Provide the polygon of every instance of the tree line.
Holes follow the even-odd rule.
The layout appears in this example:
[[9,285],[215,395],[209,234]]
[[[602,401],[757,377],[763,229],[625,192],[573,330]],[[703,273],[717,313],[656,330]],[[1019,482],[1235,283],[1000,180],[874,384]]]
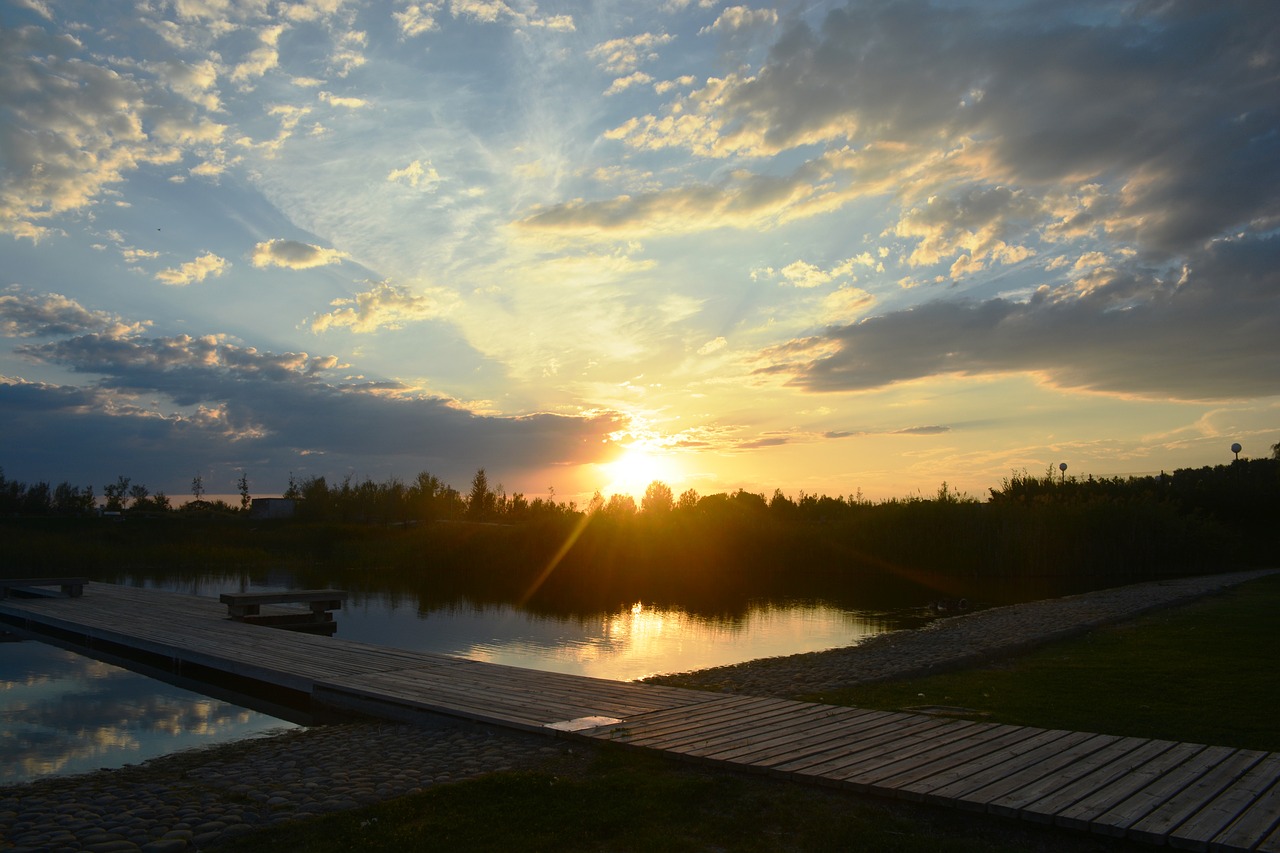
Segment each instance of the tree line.
[[1273,520],[1280,516],[1280,460],[1277,456],[1126,479],[1065,476],[1052,468],[1040,475],[1017,472],[979,499],[941,484],[936,493],[872,502],[857,493],[836,496],[739,491],[702,495],[653,482],[640,501],[596,494],[586,505],[509,493],[480,469],[465,493],[424,472],[409,483],[291,478],[288,494],[298,502],[294,520],[253,524],[240,508],[156,511],[157,500],[121,476],[108,485],[127,515],[169,520],[119,525],[54,514],[54,494],[76,507],[71,488],[32,487],[0,477],[4,561],[24,575],[98,567],[99,574],[148,572],[289,571],[304,585],[398,590],[426,601],[456,596],[581,611],[636,600],[721,606],[734,596],[838,597],[842,592],[888,581],[916,584],[945,595],[980,583],[1054,578],[1078,591],[1096,585],[1277,563],[1280,553]]
[[[871,507],[918,503],[975,504],[983,501],[950,488],[945,480],[933,496],[911,496],[872,503],[859,492],[833,496],[801,492],[794,498],[775,488],[770,496],[745,490],[702,495],[690,488],[677,496],[665,482],[652,481],[638,504],[631,495],[596,493],[586,506],[556,500],[553,488],[545,498],[507,492],[501,483],[493,484],[485,468],[479,468],[465,494],[426,471],[407,483],[395,477],[381,482],[347,476],[332,485],[324,475],[298,479],[291,474],[283,496],[296,501],[296,518],[312,522],[399,525],[440,521],[517,524],[550,518],[600,517],[606,519],[720,518],[764,515],[790,523],[833,524],[856,517]],[[1270,457],[1151,475],[1107,478],[1066,476],[1050,467],[1044,474],[1015,473],[988,491],[986,504],[1032,506],[1096,503],[1156,503],[1202,513],[1229,524],[1272,518],[1280,493],[1280,443],[1275,444]],[[169,497],[123,475],[103,485],[100,501],[92,485],[31,483],[8,479],[0,467],[0,516],[82,516],[99,512],[146,515],[186,512],[245,513],[252,505],[248,475],[242,471],[237,481],[239,505],[206,500],[203,477],[197,473],[191,484],[193,499],[176,508]]]

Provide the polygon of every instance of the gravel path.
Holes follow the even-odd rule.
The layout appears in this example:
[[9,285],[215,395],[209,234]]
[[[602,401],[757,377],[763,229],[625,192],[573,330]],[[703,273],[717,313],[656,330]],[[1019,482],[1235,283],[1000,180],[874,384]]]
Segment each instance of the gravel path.
[[934,621],[923,628],[876,635],[855,646],[753,661],[694,672],[651,677],[647,682],[728,692],[786,697],[813,694],[881,680],[914,676],[969,666],[1161,608],[1192,600],[1273,572],[1265,570],[1151,582],[1057,598],[966,613]]
[[[129,767],[0,788],[0,851],[72,851],[169,853],[205,849],[235,835],[298,818],[347,809],[458,780],[506,769],[545,767],[571,774],[589,754],[588,748],[536,735],[462,724],[433,727],[377,723],[349,723],[295,731],[202,750],[192,750]],[[854,647],[750,662],[734,666],[650,679],[655,682],[767,695],[791,696],[968,664],[1218,591],[1270,572],[1251,572],[1152,583],[970,613],[934,622],[924,629],[880,635]]]

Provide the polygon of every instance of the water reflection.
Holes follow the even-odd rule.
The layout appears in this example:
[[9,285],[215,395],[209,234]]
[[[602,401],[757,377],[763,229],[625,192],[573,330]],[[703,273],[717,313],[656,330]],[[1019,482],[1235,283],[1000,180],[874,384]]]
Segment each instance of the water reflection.
[[0,643],[0,785],[15,784],[43,776],[72,774],[133,763],[191,747],[231,741],[292,726],[282,720],[195,693],[108,664],[37,642]]
[[[563,614],[534,613],[509,604],[472,602],[461,597],[440,601],[400,590],[353,590],[343,610],[336,612],[339,638],[535,669],[622,680],[849,645],[867,636],[900,627],[916,627],[924,620],[897,612],[861,610],[820,601],[755,601],[716,615],[634,601],[610,609]],[[40,643],[0,643],[0,784],[11,784],[46,775],[75,773],[138,762],[190,747],[239,739],[292,725],[262,711],[304,721],[279,708],[202,685],[217,699]],[[230,573],[178,579],[116,579],[120,582],[213,598],[230,591],[275,591],[299,586],[290,576],[252,577]]]
[[509,605],[470,605],[459,603],[427,610],[413,610],[381,595],[355,596],[338,616],[340,637],[391,646],[455,655],[481,661],[618,680],[632,680],[656,674],[731,664],[753,659],[828,649],[853,644],[865,637],[916,622],[888,614],[868,614],[811,602],[760,602],[733,618],[692,614],[681,609],[637,603],[593,616],[559,617],[531,614]]

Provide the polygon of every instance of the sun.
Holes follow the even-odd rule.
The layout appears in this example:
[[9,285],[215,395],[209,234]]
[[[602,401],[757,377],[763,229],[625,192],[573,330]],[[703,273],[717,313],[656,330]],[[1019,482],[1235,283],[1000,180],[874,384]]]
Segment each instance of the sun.
[[625,449],[619,458],[599,466],[607,484],[600,490],[605,499],[612,495],[630,495],[639,505],[648,486],[656,480],[671,485],[671,480],[680,476],[679,468],[671,454],[639,444],[632,444]]

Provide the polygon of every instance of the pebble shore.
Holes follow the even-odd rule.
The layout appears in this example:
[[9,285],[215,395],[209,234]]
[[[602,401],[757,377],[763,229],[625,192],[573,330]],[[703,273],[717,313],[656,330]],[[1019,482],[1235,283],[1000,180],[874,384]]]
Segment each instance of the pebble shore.
[[[0,849],[8,853],[57,853],[63,851],[170,853],[210,849],[237,835],[300,818],[344,810],[495,771],[543,767],[566,773],[590,754],[587,746],[542,736],[466,724],[416,725],[355,722],[298,730],[207,749],[184,752],[129,767],[0,788]],[[969,613],[935,621],[923,629],[879,635],[856,646],[648,679],[652,682],[761,695],[799,696],[873,681],[966,666],[1219,591],[1269,572],[1250,572],[1157,582]]]
[[553,768],[562,773],[587,755],[583,746],[536,735],[465,724],[433,726],[358,722],[293,730],[274,735],[162,757],[143,764],[75,776],[50,778],[0,789],[0,849],[6,853],[58,853],[65,851],[172,853],[210,849],[231,838],[291,820],[345,810],[496,771],[516,769]]

